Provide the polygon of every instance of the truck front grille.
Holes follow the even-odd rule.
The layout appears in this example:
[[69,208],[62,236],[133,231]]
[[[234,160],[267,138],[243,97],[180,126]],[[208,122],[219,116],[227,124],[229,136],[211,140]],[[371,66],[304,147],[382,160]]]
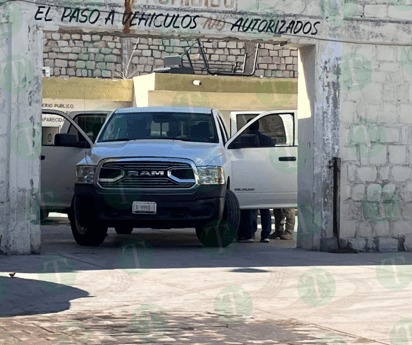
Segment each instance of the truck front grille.
[[107,162],[103,164],[100,170],[98,183],[102,188],[113,189],[120,189],[124,188],[131,189],[177,189],[181,188],[186,189],[193,187],[196,182],[194,172],[190,164],[181,162],[139,161],[118,162]]

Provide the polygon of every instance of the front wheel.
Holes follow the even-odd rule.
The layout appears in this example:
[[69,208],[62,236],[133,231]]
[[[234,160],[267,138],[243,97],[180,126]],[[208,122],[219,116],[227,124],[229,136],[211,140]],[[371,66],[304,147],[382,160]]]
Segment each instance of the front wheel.
[[227,247],[236,238],[238,229],[240,222],[240,212],[239,203],[235,194],[232,191],[228,190],[226,192],[223,219],[210,222],[202,228],[196,228],[196,235],[203,246],[208,247]]
[[81,202],[76,198],[74,198],[72,207],[73,211],[72,215],[70,219],[72,233],[74,238],[79,245],[86,246],[99,246],[104,240],[107,234],[107,226],[103,225],[102,222],[97,219],[92,215],[88,215],[84,214],[84,224],[80,226],[79,220],[81,213],[85,211],[81,207]]

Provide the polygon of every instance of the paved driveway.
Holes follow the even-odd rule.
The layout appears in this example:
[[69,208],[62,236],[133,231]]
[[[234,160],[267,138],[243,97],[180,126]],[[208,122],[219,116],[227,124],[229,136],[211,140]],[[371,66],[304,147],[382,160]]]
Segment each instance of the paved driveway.
[[[117,236],[112,229],[102,246],[94,248],[79,247],[74,241],[67,223],[54,221],[42,226],[42,255],[0,257],[0,344],[39,344],[132,344],[141,343],[180,344],[407,344],[412,318],[410,314],[412,273],[409,253],[380,253],[338,254],[311,252],[295,249],[295,242],[277,240],[270,243],[234,244],[223,251],[203,249],[199,244],[193,230],[139,230],[128,236]],[[17,272],[13,278],[8,275]]]

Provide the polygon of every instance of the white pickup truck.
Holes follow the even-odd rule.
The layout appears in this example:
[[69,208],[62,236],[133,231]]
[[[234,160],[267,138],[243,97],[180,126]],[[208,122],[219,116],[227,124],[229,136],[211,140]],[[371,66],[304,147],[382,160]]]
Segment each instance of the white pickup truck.
[[[91,149],[86,150],[86,156],[76,165],[76,176],[71,225],[75,240],[81,245],[100,245],[104,240],[108,227],[114,227],[118,233],[131,233],[134,228],[195,228],[199,241],[206,246],[228,246],[237,234],[241,209],[261,209],[295,207],[297,200],[297,135],[295,111],[275,111],[258,115],[229,138],[220,114],[217,110],[198,108],[147,107],[118,109],[109,116]],[[263,144],[260,134],[256,132],[257,122],[260,133],[272,138],[271,145]],[[68,135],[63,134],[59,140],[69,147],[71,140]]]

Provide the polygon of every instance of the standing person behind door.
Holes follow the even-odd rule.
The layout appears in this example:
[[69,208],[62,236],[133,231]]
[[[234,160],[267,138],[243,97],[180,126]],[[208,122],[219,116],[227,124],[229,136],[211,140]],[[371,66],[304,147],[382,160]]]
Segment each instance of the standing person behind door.
[[[273,209],[273,212],[275,220],[275,232],[268,237],[271,239],[275,239],[279,237],[283,240],[292,240],[294,231],[295,221],[295,208],[284,208],[280,209]],[[284,228],[286,224],[286,229]]]
[[[256,222],[257,213],[253,210],[246,210],[242,211],[242,215],[245,220],[245,228],[240,240],[241,243],[249,243],[253,242],[255,232],[257,227]],[[259,210],[261,217],[261,225],[262,229],[260,242],[267,243],[269,242],[269,236],[271,232],[271,215],[269,209],[261,209]],[[266,135],[261,133],[259,129],[259,121],[255,121],[249,128],[247,134],[252,134],[257,135],[258,139],[258,147],[275,147],[275,141],[270,137]],[[248,122],[252,120],[251,118]]]
[[[258,136],[258,143],[259,141],[258,147],[274,147],[275,145],[275,141],[270,137],[260,132],[260,128],[259,121],[257,121],[250,125],[247,135],[248,134],[254,134]],[[251,119],[246,122],[249,122],[253,119]]]

